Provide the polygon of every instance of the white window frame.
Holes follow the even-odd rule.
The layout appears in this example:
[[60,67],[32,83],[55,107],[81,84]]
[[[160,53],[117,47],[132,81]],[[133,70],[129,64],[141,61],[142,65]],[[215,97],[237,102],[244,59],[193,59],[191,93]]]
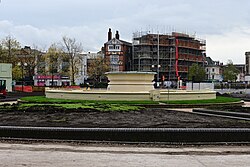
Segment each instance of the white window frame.
[[115,45],[115,50],[120,50],[121,49],[121,45]]
[[113,50],[114,49],[114,45],[108,45],[108,50]]

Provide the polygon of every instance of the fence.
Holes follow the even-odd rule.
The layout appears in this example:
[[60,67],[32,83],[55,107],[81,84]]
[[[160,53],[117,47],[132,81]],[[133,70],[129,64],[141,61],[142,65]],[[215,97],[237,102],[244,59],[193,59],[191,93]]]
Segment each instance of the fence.
[[186,85],[186,90],[214,90],[214,83],[196,83],[188,82]]

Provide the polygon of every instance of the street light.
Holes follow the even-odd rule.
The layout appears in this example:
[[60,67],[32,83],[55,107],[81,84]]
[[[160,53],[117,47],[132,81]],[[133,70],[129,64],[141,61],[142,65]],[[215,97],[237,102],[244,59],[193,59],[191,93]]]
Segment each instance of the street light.
[[159,87],[159,79],[160,81],[159,76],[159,70],[161,66],[160,64],[156,64],[158,65],[154,65],[150,66],[152,67],[152,69],[156,68],[157,74],[157,80],[156,78],[157,87]]
[[170,48],[169,62],[169,72],[168,70],[169,74],[168,79],[170,82],[171,76],[172,66],[171,68],[172,64],[172,59],[174,56],[174,52],[176,51],[172,48]]
[[[172,49],[172,45],[170,49],[169,60],[169,75],[168,80],[170,81],[171,74],[172,72],[171,70],[172,66],[171,68],[172,64],[172,58],[176,57],[174,56],[175,50],[175,46],[176,48],[175,43],[175,39],[177,38],[173,37],[169,37],[169,41],[170,40],[169,42],[174,41],[173,42],[173,47]],[[168,44],[170,45],[171,43]]]
[[159,77],[160,73],[159,75],[160,72],[160,68],[159,70],[160,67],[160,63],[159,65],[160,61],[160,55],[159,51],[160,53],[159,49],[159,45],[160,41],[159,37],[159,33],[158,31],[157,40],[157,86],[159,86],[159,79],[160,81]]
[[[171,46],[169,56],[169,62],[168,77],[168,87],[167,85],[168,91],[168,99],[167,103],[169,103],[170,99],[170,87],[172,84],[171,80],[172,66],[172,58],[174,58],[175,48],[172,48]],[[173,40],[173,43],[175,47],[175,37],[170,37],[169,40]]]
[[141,63],[140,65],[141,61],[141,55],[138,55],[138,71],[141,71]]
[[18,61],[18,66],[22,67],[21,68],[22,76],[22,93],[24,90],[24,67],[28,66],[27,65],[27,63],[19,62]]

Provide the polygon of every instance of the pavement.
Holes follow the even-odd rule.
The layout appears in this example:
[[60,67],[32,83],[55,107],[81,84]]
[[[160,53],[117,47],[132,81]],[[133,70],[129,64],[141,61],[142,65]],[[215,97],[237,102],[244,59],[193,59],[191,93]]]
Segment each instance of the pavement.
[[7,101],[3,102],[0,102],[0,105],[8,104],[12,105],[13,104],[17,104],[17,101]]
[[250,109],[250,102],[246,102],[245,100],[243,107],[249,107]]
[[169,110],[179,111],[186,112],[192,112],[193,110],[193,108],[169,108]]
[[175,166],[207,167],[238,167],[236,166],[244,167],[248,167],[250,163],[250,146],[213,146],[173,147],[140,147],[121,145],[123,146],[92,146],[61,144],[22,144],[0,143],[0,166],[9,167],[24,167],[22,166],[31,167],[35,166],[38,167],[68,167],[66,166],[75,167],[81,166],[92,167],[115,167],[119,166],[124,167],[135,167],[140,166],[147,167],[158,166],[156,167]]
[[250,94],[250,89],[214,89],[215,91],[221,93],[221,94],[226,93],[239,93],[240,94],[241,93],[246,94]]

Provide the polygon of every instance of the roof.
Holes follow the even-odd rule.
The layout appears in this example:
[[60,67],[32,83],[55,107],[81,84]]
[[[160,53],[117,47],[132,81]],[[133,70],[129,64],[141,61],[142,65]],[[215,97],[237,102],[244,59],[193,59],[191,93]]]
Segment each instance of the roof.
[[122,40],[119,40],[126,45],[132,46],[132,43]]
[[123,44],[131,46],[133,44],[126,41],[120,40],[121,39],[112,38],[112,39],[105,43],[106,44],[121,44],[119,45]]

